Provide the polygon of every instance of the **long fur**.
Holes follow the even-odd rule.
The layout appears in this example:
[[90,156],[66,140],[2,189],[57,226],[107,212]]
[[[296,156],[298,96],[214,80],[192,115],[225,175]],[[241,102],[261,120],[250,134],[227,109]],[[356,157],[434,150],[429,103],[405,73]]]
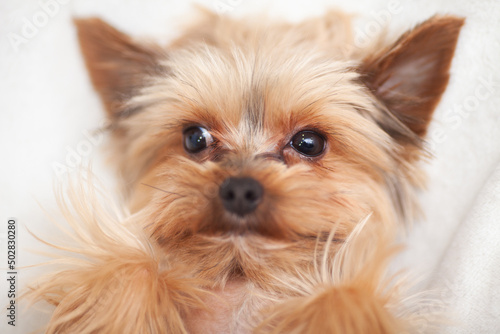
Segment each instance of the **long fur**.
[[[59,197],[59,204],[65,220],[72,230],[66,231],[67,239],[66,245],[49,244],[59,251],[50,273],[39,279],[26,295],[33,302],[44,300],[57,307],[45,333],[188,333],[185,323],[186,314],[198,311],[211,312],[202,301],[213,295],[205,280],[193,278],[192,269],[171,265],[175,261],[148,239],[135,220],[137,216],[120,213],[109,199],[100,194],[93,182],[80,180]],[[336,228],[330,232],[325,245],[320,246],[320,239],[315,240],[315,254],[306,272],[294,276],[278,271],[273,272],[272,283],[264,288],[253,285],[249,287],[248,300],[240,305],[238,323],[233,329],[249,330],[249,326],[256,327],[255,332],[266,332],[270,328],[275,332],[302,332],[315,333],[325,326],[325,319],[319,314],[306,328],[298,315],[308,318],[307,312],[321,308],[327,322],[337,327],[338,332],[348,332],[347,322],[372,317],[373,324],[366,321],[360,323],[371,326],[379,323],[384,332],[395,332],[400,329],[390,312],[397,300],[394,286],[389,288],[390,279],[386,271],[387,262],[395,250],[392,246],[387,247],[386,240],[375,241],[365,229],[369,217],[362,221],[340,247],[335,247]],[[332,304],[323,296],[332,294],[336,307],[331,311]],[[350,295],[368,282],[369,282],[354,300]],[[342,306],[338,294],[347,294],[346,306]],[[247,312],[257,306],[262,309],[250,317]],[[378,249],[376,253],[366,254],[373,249]],[[225,303],[220,299],[214,299],[219,303]],[[332,258],[332,249],[337,249]],[[373,242],[381,244],[373,247]],[[362,332],[354,328],[354,333]],[[315,308],[311,303],[318,304]]]
[[191,278],[181,266],[172,267],[170,258],[151,242],[132,216],[126,214],[99,190],[94,181],[80,179],[69,186],[66,192],[59,192],[58,201],[65,222],[69,224],[70,230],[65,230],[66,242],[46,243],[59,251],[52,255],[56,258],[48,264],[51,270],[31,287],[24,297],[34,302],[44,300],[56,307],[49,325],[43,330],[47,333],[182,333],[187,333],[182,323],[183,314],[190,308],[203,308],[202,298],[206,293],[200,287],[205,283],[201,280]]
[[[94,181],[79,179],[58,196],[65,223],[69,223],[71,230],[65,232],[67,239],[65,243],[47,243],[58,251],[52,255],[57,259],[49,263],[52,270],[38,280],[23,297],[35,302],[44,301],[56,307],[52,319],[43,332],[50,333],[188,333],[193,324],[185,324],[189,314],[211,313],[205,301],[210,298],[219,305],[227,302],[221,297],[214,294],[208,281],[193,277],[192,269],[171,265],[177,262],[152,243],[136,222],[137,216],[122,213],[111,200],[102,194]],[[324,245],[319,237],[315,240],[314,253],[306,269],[293,275],[276,269],[266,285],[248,284],[245,300],[238,303],[230,332],[281,333],[377,333],[426,332],[434,328],[437,309],[430,313],[427,309],[432,306],[432,300],[425,295],[408,296],[406,290],[408,283],[400,274],[391,274],[387,269],[389,261],[399,248],[392,243],[390,234],[379,233],[375,239],[368,223],[372,216],[366,216],[340,246],[336,245],[337,227],[331,230]],[[403,296],[411,302],[403,303]]]
[[[80,247],[73,251],[86,259],[68,261],[74,268],[55,272],[31,291],[35,299],[44,299],[57,305],[48,332],[101,332],[240,333],[248,332],[339,333],[397,333],[411,330],[413,318],[399,306],[402,298],[386,273],[387,262],[394,250],[391,244],[398,227],[410,222],[418,212],[414,192],[425,184],[418,162],[426,156],[423,146],[425,132],[449,78],[449,69],[463,19],[447,16],[434,16],[391,43],[382,43],[384,35],[367,48],[354,48],[349,16],[332,11],[321,17],[294,24],[251,19],[237,20],[205,12],[198,21],[168,47],[137,41],[96,18],[75,20],[81,45],[91,79],[104,104],[110,121],[112,159],[123,182],[123,192],[132,215],[122,220],[104,215],[91,194],[90,207],[85,201],[86,193],[71,194],[70,199],[77,215],[66,215],[74,227]],[[264,187],[262,203],[250,214],[240,218],[226,211],[218,194],[219,187],[230,177],[250,177]],[[290,139],[301,130],[316,131],[327,141],[323,154],[306,158],[290,146]],[[194,125],[205,127],[215,139],[209,147],[196,154],[183,150],[183,130]],[[133,331],[125,327],[129,321],[134,324]],[[116,281],[121,289],[113,290]]]

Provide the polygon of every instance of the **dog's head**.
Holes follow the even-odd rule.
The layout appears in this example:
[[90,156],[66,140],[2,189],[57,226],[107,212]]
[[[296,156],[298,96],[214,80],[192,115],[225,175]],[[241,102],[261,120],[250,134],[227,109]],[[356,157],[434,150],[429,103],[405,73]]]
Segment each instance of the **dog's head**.
[[264,256],[255,250],[287,244],[295,249],[294,257],[301,259],[300,250],[310,252],[316,242],[336,228],[335,239],[342,240],[360,220],[370,214],[377,228],[386,228],[413,215],[413,188],[420,183],[420,175],[416,163],[422,156],[422,142],[433,112],[448,82],[450,64],[463,20],[452,17],[434,17],[405,33],[395,42],[382,47],[358,48],[354,45],[347,19],[336,12],[298,24],[266,24],[256,21],[238,21],[210,14],[167,47],[135,40],[98,19],[76,20],[79,38],[92,81],[102,99],[112,125],[116,161],[123,175],[133,210],[144,214],[146,227],[157,241],[172,251],[182,249],[182,253],[214,255],[203,260],[209,268],[213,262],[246,271],[245,259]]

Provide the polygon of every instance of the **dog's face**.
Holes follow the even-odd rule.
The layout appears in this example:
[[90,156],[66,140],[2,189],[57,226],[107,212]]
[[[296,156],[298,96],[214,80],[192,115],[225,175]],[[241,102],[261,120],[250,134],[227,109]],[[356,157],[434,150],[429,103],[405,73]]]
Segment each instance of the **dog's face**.
[[[130,193],[131,209],[144,217],[145,227],[159,243],[189,262],[196,256],[202,270],[239,271],[248,272],[259,263],[266,265],[309,260],[315,244],[324,240],[335,228],[335,240],[343,240],[358,222],[371,213],[374,228],[386,229],[414,214],[412,190],[421,180],[415,164],[422,155],[421,144],[433,111],[447,84],[450,63],[463,20],[450,17],[432,18],[388,46],[368,49],[347,48],[352,42],[347,20],[336,12],[298,25],[277,24],[257,27],[256,22],[237,22],[211,15],[167,47],[137,42],[97,19],[77,20],[81,45],[94,84],[102,98],[112,123],[116,150],[114,155]],[[284,255],[285,248],[294,251]]]

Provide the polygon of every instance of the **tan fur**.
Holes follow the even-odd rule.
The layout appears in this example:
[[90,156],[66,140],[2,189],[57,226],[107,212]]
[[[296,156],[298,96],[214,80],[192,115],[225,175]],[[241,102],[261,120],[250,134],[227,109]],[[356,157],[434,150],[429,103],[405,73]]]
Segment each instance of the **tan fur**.
[[[393,249],[390,245],[397,226],[410,221],[417,213],[413,189],[423,186],[423,178],[416,164],[425,154],[421,144],[433,112],[446,86],[451,61],[463,19],[451,17],[434,17],[408,32],[393,44],[379,46],[383,36],[366,50],[354,47],[349,17],[336,11],[298,24],[232,19],[205,12],[199,20],[168,47],[137,42],[98,19],[76,20],[83,53],[94,84],[110,116],[114,152],[113,162],[117,165],[133,215],[125,221],[139,226],[143,251],[120,240],[121,231],[111,240],[98,245],[101,235],[84,238],[78,251],[88,258],[74,269],[55,273],[56,281],[46,281],[33,290],[34,297],[52,302],[57,306],[47,332],[78,332],[135,333],[139,332],[200,333],[280,332],[293,333],[396,333],[412,329],[407,313],[395,311],[400,307],[398,289],[389,285],[385,269]],[[264,186],[264,198],[254,214],[237,219],[226,212],[217,194],[224,179],[237,176],[252,177]],[[320,156],[312,158],[301,155],[288,145],[293,135],[304,129],[318,131],[327,140],[326,149]],[[182,147],[182,130],[191,125],[203,125],[217,141],[199,154],[187,154]],[[110,289],[113,280],[127,277],[123,290],[131,294],[110,293],[101,302],[99,294]],[[82,215],[80,231],[97,226],[79,205],[75,210]],[[123,327],[136,311],[133,330]],[[85,298],[100,306],[93,309],[84,302]],[[119,224],[104,218],[103,225]]]
[[[27,295],[33,300],[43,299],[49,303],[57,306],[45,331],[51,333],[160,333],[165,332],[186,333],[185,327],[181,325],[183,315],[188,309],[205,308],[201,300],[207,293],[200,288],[207,283],[191,277],[190,271],[180,266],[172,267],[171,260],[146,236],[133,216],[122,218],[127,215],[113,207],[109,198],[97,192],[94,182],[80,180],[77,185],[70,186],[68,193],[59,195],[59,203],[64,217],[72,230],[67,232],[67,240],[56,245],[50,245],[64,252],[51,262],[52,272],[39,279],[37,285],[31,287]],[[109,315],[115,320],[110,322]],[[105,207],[100,203],[107,203]]]

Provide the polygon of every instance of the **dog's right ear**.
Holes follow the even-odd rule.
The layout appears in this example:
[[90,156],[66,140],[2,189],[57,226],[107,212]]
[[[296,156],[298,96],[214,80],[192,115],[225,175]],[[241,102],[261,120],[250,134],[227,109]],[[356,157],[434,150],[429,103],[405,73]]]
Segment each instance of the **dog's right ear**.
[[75,19],[74,22],[77,28],[78,36],[83,56],[93,84],[101,98],[108,114],[112,119],[123,116],[123,104],[142,87],[148,77],[160,71],[158,60],[162,54],[162,50],[158,45],[144,44],[136,42],[129,36],[117,30],[99,18],[90,18],[86,19]]

